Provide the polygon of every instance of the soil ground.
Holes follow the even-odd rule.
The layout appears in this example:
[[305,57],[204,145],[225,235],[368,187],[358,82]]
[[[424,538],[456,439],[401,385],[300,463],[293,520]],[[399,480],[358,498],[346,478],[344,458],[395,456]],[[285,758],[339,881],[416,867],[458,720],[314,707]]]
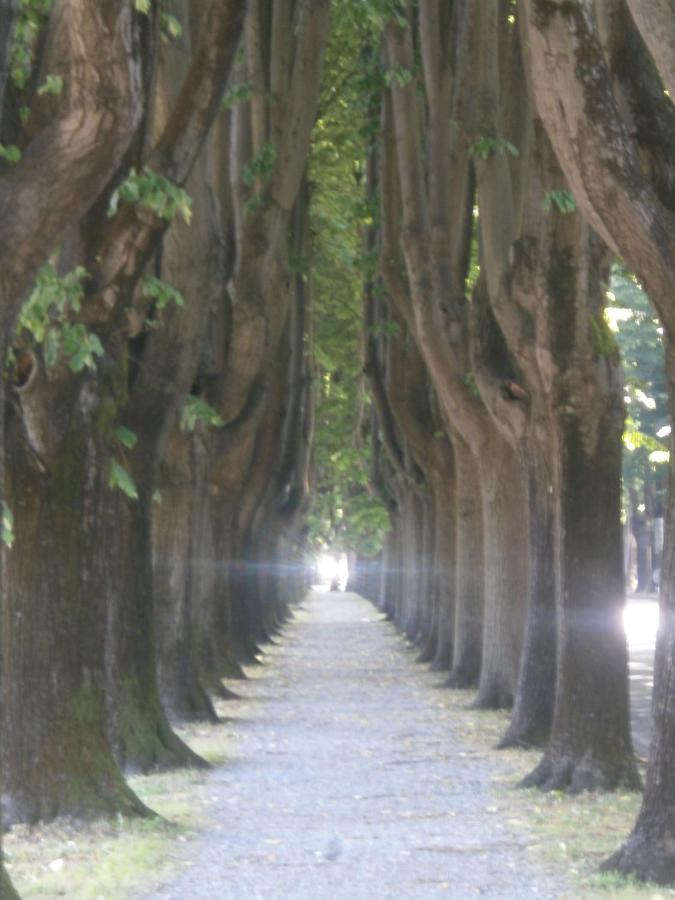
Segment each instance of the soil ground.
[[538,865],[528,852],[529,832],[512,824],[495,802],[494,791],[508,775],[507,763],[481,753],[464,740],[450,709],[440,702],[439,677],[418,664],[402,641],[372,605],[354,594],[313,592],[277,644],[265,653],[265,664],[250,671],[251,679],[235,687],[247,699],[234,703],[235,758],[213,772],[208,783],[211,826],[186,845],[181,876],[145,898],[153,900],[244,900],[346,900],[392,898],[558,898],[575,896],[561,874]]

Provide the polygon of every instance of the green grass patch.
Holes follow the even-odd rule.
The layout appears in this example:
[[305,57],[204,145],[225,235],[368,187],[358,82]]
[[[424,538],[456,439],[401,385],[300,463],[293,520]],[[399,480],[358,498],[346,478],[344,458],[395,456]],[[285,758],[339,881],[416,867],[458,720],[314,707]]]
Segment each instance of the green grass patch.
[[439,693],[438,706],[449,711],[458,734],[466,741],[470,752],[499,762],[505,769],[495,786],[494,804],[489,811],[499,816],[527,841],[527,851],[534,863],[567,876],[571,891],[564,895],[565,900],[662,900],[675,896],[675,889],[636,882],[613,873],[599,873],[599,864],[621,845],[632,829],[640,804],[640,795],[620,791],[606,794],[586,793],[572,797],[560,792],[544,792],[534,789],[518,789],[516,784],[535,767],[541,757],[541,751],[515,749],[497,750],[496,745],[506,730],[510,717],[507,712],[478,711],[466,709],[474,695],[471,691],[450,690]]
[[[120,900],[136,896],[140,890],[149,891],[188,864],[184,845],[209,823],[208,772],[187,769],[128,778],[130,786],[161,818],[146,820],[115,819],[77,825],[61,820],[32,828],[17,825],[3,837],[7,868],[23,899]],[[193,749],[215,765],[226,763],[231,728],[224,723],[216,725],[192,725],[176,730]],[[232,709],[223,705],[218,712],[223,715]]]

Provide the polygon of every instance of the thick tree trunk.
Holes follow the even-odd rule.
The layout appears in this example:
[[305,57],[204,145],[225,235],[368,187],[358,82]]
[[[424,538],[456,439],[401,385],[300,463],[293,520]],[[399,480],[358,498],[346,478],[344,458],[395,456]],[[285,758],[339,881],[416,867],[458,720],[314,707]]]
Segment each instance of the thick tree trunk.
[[[671,749],[675,746],[675,716],[673,712],[673,699],[675,695],[675,503],[675,457],[671,454],[669,477],[669,501],[666,512],[666,539],[663,556],[660,604],[660,624],[657,637],[652,705],[653,729],[642,805],[632,832],[623,847],[602,865],[604,870],[615,870],[661,884],[671,884],[675,879],[675,757]],[[675,386],[672,382],[672,374],[675,370],[671,352],[669,360],[671,378],[670,391],[671,418],[675,413]]]
[[137,501],[118,496],[109,504],[105,519],[110,536],[100,549],[108,577],[108,595],[118,601],[111,607],[108,655],[109,662],[107,690],[111,739],[119,762],[125,770],[147,772],[157,768],[164,769],[181,766],[203,766],[207,765],[172,731],[160,702],[156,662],[151,525],[154,482],[154,464],[150,459],[143,465],[138,446],[133,470],[139,493]]
[[246,621],[240,623],[237,618],[238,607],[234,607],[231,581],[233,565],[231,526],[232,513],[228,503],[222,503],[222,494],[214,484],[203,484],[203,479],[199,477],[197,488],[198,497],[196,509],[195,534],[192,568],[194,582],[193,589],[197,598],[198,621],[197,626],[197,656],[200,679],[208,691],[216,696],[228,696],[221,682],[222,678],[245,679],[245,674],[239,663],[255,661],[254,648],[247,643],[248,626]]
[[432,495],[427,495],[422,502],[422,531],[420,537],[420,554],[419,605],[420,609],[418,642],[421,648],[417,658],[419,662],[428,662],[433,659],[437,633],[434,629],[434,608],[436,604],[437,590],[437,583],[435,563],[435,504]]
[[572,792],[620,787],[636,789],[640,784],[632,748],[628,703],[627,652],[623,621],[624,596],[620,510],[621,438],[624,411],[616,405],[609,408],[595,425],[596,431],[591,438],[588,425],[570,414],[561,423],[562,459],[562,527],[563,605],[561,610],[557,668],[556,707],[550,743],[539,766],[522,783],[550,789],[567,789]]
[[423,501],[413,487],[405,491],[405,498],[402,509],[403,514],[401,555],[402,575],[401,615],[397,625],[411,643],[418,638],[421,617],[420,604],[420,561],[422,553],[421,539],[423,534]]
[[435,621],[435,651],[430,660],[434,671],[448,671],[452,668],[455,615],[456,565],[456,528],[457,512],[455,500],[456,485],[453,472],[434,487],[435,536],[434,559],[436,620]]
[[482,664],[477,696],[474,701],[475,708],[493,709],[510,707],[514,700],[523,639],[527,586],[527,530],[528,526],[525,483],[522,465],[513,450],[494,432],[493,444],[485,449],[479,461],[483,507],[485,598],[483,629]]
[[195,653],[197,644],[194,581],[190,570],[201,548],[195,542],[196,500],[191,438],[174,432],[159,483],[160,501],[153,506],[153,569],[157,634],[158,680],[162,705],[169,718],[176,721],[216,721],[217,717],[210,698],[199,680]]
[[522,746],[543,746],[550,734],[554,706],[556,659],[556,618],[557,586],[560,582],[560,562],[556,547],[556,540],[559,530],[556,521],[555,499],[559,490],[559,479],[554,472],[557,461],[551,458],[555,453],[555,448],[549,448],[549,456],[543,459],[536,448],[532,448],[528,461],[529,535],[529,601],[519,677],[512,719],[499,747]]
[[110,573],[101,563],[100,547],[106,545],[120,526],[110,515],[110,491],[106,482],[110,448],[92,441],[76,419],[69,422],[69,435],[48,467],[27,451],[14,418],[8,450],[13,462],[7,478],[7,500],[14,515],[16,540],[11,552],[5,554],[2,624],[2,661],[4,690],[2,712],[4,786],[3,811],[5,823],[45,821],[60,815],[83,819],[104,815],[145,815],[149,812],[126,785],[109,745],[106,731],[105,670],[106,623],[111,592],[107,580]]
[[484,538],[481,502],[481,490],[476,461],[463,441],[456,439],[453,443],[455,454],[457,476],[456,567],[454,638],[452,655],[453,665],[448,681],[448,686],[460,688],[477,686],[481,668],[485,586],[484,577]]

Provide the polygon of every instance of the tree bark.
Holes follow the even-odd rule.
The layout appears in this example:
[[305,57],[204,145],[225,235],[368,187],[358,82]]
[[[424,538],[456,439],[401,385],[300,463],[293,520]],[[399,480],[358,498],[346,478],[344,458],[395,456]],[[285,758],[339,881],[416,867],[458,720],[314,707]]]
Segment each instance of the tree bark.
[[60,815],[82,820],[107,814],[144,815],[150,813],[128,788],[111,752],[106,727],[104,646],[106,638],[111,573],[102,560],[101,548],[107,545],[117,528],[106,478],[110,451],[106,442],[93,441],[79,420],[69,420],[69,436],[47,470],[25,446],[20,422],[14,416],[8,442],[12,463],[6,479],[7,501],[14,512],[16,540],[11,552],[5,553],[2,632],[3,700],[3,815],[6,823],[47,821]]
[[484,532],[478,469],[472,453],[464,442],[458,438],[453,440],[457,477],[457,521],[456,525],[457,545],[457,566],[455,602],[454,636],[452,657],[453,665],[448,680],[449,687],[464,688],[477,686],[481,668],[483,621],[485,597],[484,566]]
[[[640,783],[633,754],[628,711],[627,672],[627,650],[622,618],[624,604],[620,525],[620,476],[621,460],[620,437],[623,427],[623,408],[609,409],[598,425],[595,447],[590,450],[585,441],[584,426],[573,417],[563,424],[562,480],[564,485],[562,503],[564,588],[563,623],[559,651],[555,715],[550,744],[540,765],[522,784],[539,785],[547,789],[569,789],[571,793],[588,790],[623,788],[638,789]],[[600,709],[594,699],[597,694],[604,698]]]
[[473,705],[477,708],[510,708],[514,699],[524,630],[528,559],[526,495],[524,477],[520,460],[503,439],[496,439],[480,458],[479,467],[482,488],[485,580],[482,663],[478,692]]

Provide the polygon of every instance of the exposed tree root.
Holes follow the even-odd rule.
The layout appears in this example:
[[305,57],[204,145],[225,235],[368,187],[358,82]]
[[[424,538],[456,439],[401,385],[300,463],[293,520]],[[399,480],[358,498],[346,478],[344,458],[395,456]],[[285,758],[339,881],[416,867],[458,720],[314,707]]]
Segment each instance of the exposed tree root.
[[544,723],[536,721],[528,721],[526,722],[512,722],[498,744],[496,749],[506,749],[515,747],[524,749],[541,748],[546,746],[550,733],[550,723]]
[[480,689],[477,695],[469,706],[470,709],[481,710],[489,710],[510,709],[513,704],[513,696],[510,691],[495,685],[491,687]]
[[588,791],[611,791],[618,788],[629,790],[640,790],[641,784],[634,760],[630,757],[624,757],[615,761],[605,761],[586,755],[579,758],[558,753],[547,752],[534,770],[519,783],[522,788],[537,787],[544,791],[558,790],[573,795]]
[[632,876],[641,881],[650,881],[663,885],[672,884],[675,880],[675,832],[657,836],[644,834],[638,823],[635,830],[623,846],[599,866],[601,871],[614,871],[626,876]]
[[450,648],[446,648],[436,653],[431,664],[431,670],[435,672],[447,672],[450,670],[452,661],[452,653]]
[[449,674],[447,681],[447,686],[451,688],[462,689],[474,688],[478,685],[479,675],[479,666],[459,662],[460,663],[454,665]]
[[146,773],[156,770],[168,770],[176,768],[209,768],[209,763],[197,754],[175,734],[161,710],[127,709],[121,718],[120,762],[126,772],[135,772]]
[[[21,795],[20,790],[16,796],[6,797],[3,812],[3,828],[19,823],[33,825],[39,822],[50,822],[57,818],[63,818],[78,823],[120,816],[128,818],[158,818],[157,814],[143,803],[128,785],[117,767],[111,766],[108,771],[94,775],[90,772],[74,773],[63,777],[51,786],[51,790]],[[4,894],[0,893],[0,898],[4,898]]]

